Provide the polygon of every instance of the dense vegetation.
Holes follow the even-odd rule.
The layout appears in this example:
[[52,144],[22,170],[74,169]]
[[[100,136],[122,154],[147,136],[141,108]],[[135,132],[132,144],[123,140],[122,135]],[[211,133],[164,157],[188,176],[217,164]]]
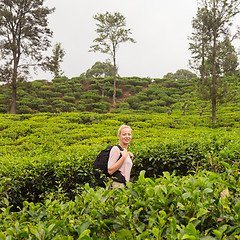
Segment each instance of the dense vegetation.
[[[184,75],[179,76],[175,74],[170,76],[171,78],[158,79],[142,78],[135,77],[129,78],[118,78],[117,82],[116,101],[117,103],[115,108],[112,108],[113,77],[101,78],[87,78],[83,76],[70,79],[66,78],[58,78],[54,79],[50,82],[46,80],[36,80],[32,82],[18,81],[18,89],[17,110],[19,114],[23,114],[45,112],[57,113],[62,112],[80,112],[85,111],[101,113],[113,112],[114,113],[131,113],[136,112],[161,113],[184,112],[188,113],[207,112],[211,110],[211,106],[210,102],[202,99],[198,94],[198,82],[196,78],[191,79],[187,78],[184,79]],[[228,91],[227,97],[218,98],[222,101],[218,103],[237,109],[239,108],[239,97],[240,85],[237,76],[225,77],[228,85],[219,90],[219,94],[224,91]],[[0,113],[7,113],[11,102],[11,96],[10,85],[0,85]],[[181,79],[174,79],[174,77],[181,77]],[[181,71],[185,73],[186,69]]]
[[[41,8],[42,2],[35,4],[26,4],[28,11],[17,1],[5,1],[1,6],[7,11],[2,11],[1,26],[3,60],[5,64],[1,69],[1,81],[9,82],[0,86],[0,240],[23,239],[59,239],[63,240],[76,239],[224,239],[240,239],[240,183],[239,176],[240,142],[239,138],[240,104],[239,94],[240,86],[237,53],[232,45],[230,26],[232,17],[239,13],[237,0],[228,1],[222,0],[216,5],[217,1],[202,1],[204,8],[200,7],[194,20],[190,48],[194,56],[191,61],[192,65],[199,72],[200,78],[186,70],[177,71],[176,74],[169,73],[162,79],[138,78],[139,77],[125,78],[118,77],[116,86],[115,48],[112,49],[114,66],[113,73],[106,74],[107,69],[99,73],[98,64],[81,76],[74,78],[61,77],[59,63],[63,55],[55,62],[50,61],[47,67],[57,77],[50,82],[46,80],[38,80],[26,83],[19,74],[27,71],[31,63],[22,64],[22,55],[41,64],[42,55],[40,50],[45,50],[50,44],[49,38],[52,34],[46,25],[47,16],[55,9]],[[99,151],[118,142],[116,134],[118,128],[122,123],[129,124],[133,129],[134,137],[129,150],[135,154],[131,180],[124,189],[107,190],[97,187],[92,174],[92,164]],[[92,49],[106,53],[110,48],[100,49],[109,29],[99,29],[100,38],[95,39],[100,45],[92,45]],[[123,41],[135,41],[128,37],[129,29],[111,40],[121,40],[112,44],[113,48]],[[125,26],[124,15],[111,22],[115,25],[122,19]],[[9,37],[9,26],[12,36],[18,36],[17,42]],[[94,20],[103,20],[104,15],[96,15]],[[13,28],[16,22],[23,22],[19,27]],[[35,21],[40,15],[42,21]],[[8,115],[9,112],[19,115]],[[43,33],[45,40],[41,41]]]
[[[50,83],[46,80],[38,80],[31,82],[24,82],[26,81],[19,82],[17,106],[18,106],[18,113],[27,113],[50,112],[56,113],[59,112],[74,112],[88,111],[92,112],[105,113],[109,111],[111,107],[110,101],[111,102],[113,91],[113,77],[104,78],[88,79],[80,77],[76,77],[71,79],[65,78],[61,78],[53,79]],[[142,79],[135,77],[137,78],[125,78],[117,80],[120,87],[116,90],[116,95],[120,101],[127,96],[135,94],[147,87],[151,81],[151,79]],[[0,88],[0,111],[3,113],[7,113],[11,99],[11,92],[8,85],[2,85]]]
[[[197,114],[186,115],[178,114],[119,114],[73,113],[48,113],[13,115],[1,114],[0,151],[1,160],[0,181],[0,239],[164,239],[199,239],[205,235],[212,239],[238,239],[240,234],[239,177],[240,142],[239,133],[240,112],[227,108],[219,110],[219,120],[217,124],[212,124],[210,115],[205,114],[201,117]],[[131,182],[125,190],[105,191],[97,187],[92,176],[92,164],[98,152],[103,148],[117,143],[117,128],[124,123],[131,125],[135,134],[130,149],[135,156]]]
[[135,184],[129,183],[126,189],[105,191],[102,189],[95,190],[86,185],[84,191],[80,194],[72,201],[64,201],[60,199],[55,199],[51,196],[42,204],[36,204],[24,202],[24,208],[19,212],[9,213],[10,208],[6,202],[6,207],[2,209],[0,223],[0,239],[7,239],[6,235],[12,239],[109,239],[190,239],[239,239],[240,235],[239,223],[240,219],[239,182],[239,178],[236,169],[227,168],[227,170],[224,174],[202,171],[194,176],[181,178],[173,176],[166,172],[160,177],[155,179],[145,178],[143,171]]

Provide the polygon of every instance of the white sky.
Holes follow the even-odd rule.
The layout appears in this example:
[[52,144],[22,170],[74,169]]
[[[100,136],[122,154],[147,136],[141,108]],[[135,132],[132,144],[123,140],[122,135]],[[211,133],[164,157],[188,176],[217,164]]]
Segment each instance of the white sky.
[[[196,14],[197,6],[197,0],[97,0],[70,0],[66,1],[60,0],[45,0],[45,5],[56,8],[55,12],[49,16],[49,26],[53,33],[52,43],[60,42],[66,53],[61,66],[64,73],[68,78],[76,77],[90,68],[97,61],[105,61],[111,55],[100,53],[89,52],[90,47],[97,36],[96,29],[96,21],[92,17],[97,13],[104,13],[108,11],[112,13],[119,12],[126,17],[127,28],[131,29],[133,37],[137,43],[121,43],[117,53],[117,64],[119,68],[119,74],[123,77],[129,77],[134,76],[143,77],[160,78],[167,73],[171,72],[175,73],[178,69],[189,69],[188,62],[191,56],[189,49],[188,51],[189,43],[188,37],[191,36],[192,30],[191,23]],[[33,79],[44,79],[51,80],[53,75],[39,71],[38,74],[32,76]],[[52,49],[49,49],[49,55],[52,55]]]

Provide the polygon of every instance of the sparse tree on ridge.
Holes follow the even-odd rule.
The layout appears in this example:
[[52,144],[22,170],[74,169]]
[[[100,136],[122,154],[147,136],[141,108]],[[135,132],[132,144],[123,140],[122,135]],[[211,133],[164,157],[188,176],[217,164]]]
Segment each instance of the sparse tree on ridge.
[[87,78],[92,77],[109,77],[114,76],[114,67],[109,60],[106,60],[106,62],[99,62],[99,61],[94,64],[91,68],[87,70],[85,75],[86,75]]
[[180,69],[175,72],[177,73],[171,73],[171,72],[166,74],[166,75],[163,76],[163,78],[172,79],[178,80],[183,79],[192,80],[192,79],[197,77],[197,75],[196,74],[191,72],[191,71],[184,69]]
[[50,42],[49,38],[53,35],[48,26],[48,21],[47,16],[53,12],[54,8],[51,9],[47,7],[43,6],[44,0],[0,0],[0,51],[3,62],[4,62],[1,67],[1,73],[7,72],[12,89],[12,101],[10,111],[11,114],[16,114],[17,84],[17,79],[28,73],[29,67],[32,66],[40,66],[43,59],[42,51],[45,51],[50,46]]
[[216,116],[218,93],[220,88],[223,86],[221,77],[225,74],[226,75],[229,71],[233,72],[236,70],[237,62],[236,53],[232,45],[232,41],[238,37],[238,33],[232,36],[230,30],[234,18],[240,11],[239,4],[240,6],[240,0],[199,0],[199,6],[196,17],[193,20],[193,31],[191,39],[190,48],[193,55],[192,59],[199,71],[201,76],[201,90],[206,93],[207,90],[212,104],[212,120],[215,124],[217,120]]
[[106,12],[105,14],[101,14],[99,13],[94,16],[94,19],[98,21],[97,26],[96,32],[98,33],[98,37],[93,41],[97,44],[90,46],[90,51],[96,52],[99,51],[103,53],[106,53],[111,55],[113,61],[114,71],[114,76],[113,97],[113,106],[115,106],[116,88],[116,79],[117,71],[116,56],[116,52],[118,48],[120,43],[129,42],[135,43],[134,39],[130,37],[131,33],[130,29],[126,29],[126,21],[124,16],[117,12],[113,14]]
[[63,62],[63,59],[65,55],[65,51],[64,50],[61,46],[61,42],[60,44],[59,42],[55,44],[52,50],[53,55],[51,57],[47,57],[47,62],[46,60],[45,68],[49,71],[54,75],[54,78],[58,78],[62,76],[64,72],[61,69],[60,63]]

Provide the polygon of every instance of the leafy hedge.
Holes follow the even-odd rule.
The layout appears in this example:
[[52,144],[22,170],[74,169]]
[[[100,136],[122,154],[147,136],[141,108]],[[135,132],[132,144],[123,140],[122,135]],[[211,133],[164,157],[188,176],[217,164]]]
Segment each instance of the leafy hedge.
[[225,172],[220,174],[214,172],[202,171],[192,176],[181,177],[172,175],[165,171],[161,177],[154,179],[144,177],[144,170],[140,174],[139,179],[134,183],[128,183],[126,189],[106,190],[99,188],[95,190],[86,184],[83,191],[77,195],[73,201],[66,201],[60,191],[56,199],[52,194],[43,204],[24,202],[24,207],[18,212],[10,213],[11,207],[6,199],[0,215],[0,240],[13,239],[60,239],[64,240],[77,239],[110,239],[114,240],[121,239],[188,239],[240,239],[240,233],[240,185],[238,168],[225,164]]
[[[133,140],[129,148],[135,155],[132,173],[132,182],[136,181],[141,170],[146,170],[146,177],[160,177],[164,171],[183,176],[201,169],[212,170],[216,172],[223,172],[221,162],[224,158],[226,163],[238,164],[240,149],[239,128],[233,128],[230,119],[232,115],[224,115],[225,120],[220,123],[225,128],[212,128],[207,117],[201,118],[194,116],[180,116],[174,115],[170,116],[162,115],[137,115],[76,113],[52,114],[48,113],[35,115],[26,114],[13,116],[9,115],[0,115],[1,120],[0,133],[0,165],[0,185],[2,189],[0,196],[6,198],[14,208],[21,207],[24,201],[41,202],[50,194],[60,189],[72,200],[76,194],[76,189],[81,188],[88,182],[91,187],[95,187],[95,182],[92,175],[92,164],[99,151],[109,145],[118,144],[116,133],[119,126],[124,123],[129,124],[133,129]],[[240,117],[236,113],[235,118]]]
[[[18,86],[17,113],[22,114],[30,114],[42,112],[50,112],[54,113],[63,112],[89,111],[91,112],[104,113],[109,112],[111,105],[113,93],[113,77],[101,78],[93,78],[75,77],[71,79],[65,77],[53,79],[52,81],[42,80],[36,80],[32,82],[18,82]],[[118,101],[121,96],[123,91],[129,95],[136,94],[148,86],[152,79],[134,77],[130,78],[119,78],[117,79],[118,87],[116,90],[116,100]],[[11,89],[9,84],[0,85],[0,113],[8,113],[9,103],[11,101]]]

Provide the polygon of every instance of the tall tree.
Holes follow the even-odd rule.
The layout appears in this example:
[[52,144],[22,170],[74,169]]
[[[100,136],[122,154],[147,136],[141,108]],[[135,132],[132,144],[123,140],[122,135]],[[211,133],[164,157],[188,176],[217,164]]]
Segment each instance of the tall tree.
[[[222,74],[226,74],[227,66],[226,68],[226,63],[231,63],[230,59],[234,59],[235,52],[232,52],[233,55],[226,54],[228,55],[220,54],[226,50],[226,48],[230,49],[229,46],[236,37],[238,37],[238,33],[233,36],[231,34],[230,29],[232,25],[234,17],[239,13],[240,0],[199,0],[199,6],[196,17],[193,20],[192,26],[194,31],[191,38],[190,49],[192,52],[194,61],[198,66],[200,72],[202,84],[209,88],[209,92],[212,104],[212,120],[215,124],[217,120],[216,116],[217,104],[218,87],[221,83],[220,79]],[[223,44],[224,41],[228,41],[228,45]]]
[[98,37],[93,41],[97,44],[90,46],[90,51],[96,52],[99,51],[103,53],[106,53],[111,55],[113,61],[114,71],[114,76],[113,97],[113,104],[115,107],[116,87],[116,77],[117,73],[116,56],[116,52],[118,48],[120,43],[126,42],[131,41],[129,42],[135,43],[134,39],[130,37],[131,33],[131,29],[126,29],[126,20],[124,16],[117,12],[113,14],[106,12],[105,14],[101,14],[99,13],[94,16],[94,19],[98,21],[97,26],[96,32],[98,33]]
[[61,69],[60,63],[63,62],[63,59],[65,55],[65,52],[60,43],[59,42],[55,44],[52,50],[53,55],[51,57],[47,57],[47,62],[46,60],[45,68],[49,71],[54,75],[54,78],[58,78],[62,76],[64,72]]
[[0,0],[0,52],[4,63],[1,67],[1,73],[7,72],[9,76],[12,89],[12,101],[10,111],[11,115],[16,113],[17,83],[17,79],[23,75],[29,72],[29,66],[39,66],[43,58],[42,51],[45,51],[50,46],[50,42],[49,38],[53,35],[48,26],[48,21],[47,16],[54,11],[54,8],[51,9],[47,7],[43,6],[44,0]]

